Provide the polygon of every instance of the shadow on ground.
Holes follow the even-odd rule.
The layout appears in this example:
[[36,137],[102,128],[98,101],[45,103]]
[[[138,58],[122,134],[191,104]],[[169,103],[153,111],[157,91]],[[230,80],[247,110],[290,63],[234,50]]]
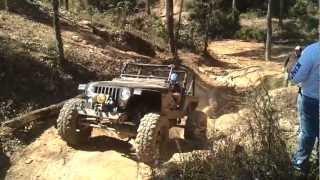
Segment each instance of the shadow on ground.
[[[87,144],[82,146],[76,147],[77,150],[88,151],[98,151],[103,152],[112,150],[116,151],[121,154],[125,157],[135,161],[138,161],[137,157],[135,153],[134,149],[131,144],[127,141],[125,141],[115,138],[104,135],[99,136],[91,137],[87,143]],[[187,141],[183,139],[178,138],[174,138],[169,140],[167,148],[161,159],[163,160],[161,161],[167,161],[171,158],[173,154],[178,153],[190,152],[194,150],[197,150],[202,148],[195,142]]]
[[10,166],[11,165],[9,157],[4,153],[2,152],[0,152],[0,179],[4,179],[6,175],[6,173]]
[[11,114],[2,114],[1,112],[10,112],[10,110],[0,111],[0,115],[0,119],[12,118],[21,112],[28,111],[62,101],[78,94],[77,87],[79,83],[85,83],[91,80],[99,79],[97,77],[106,78],[108,77],[98,75],[77,63],[73,61],[68,61],[65,65],[63,69],[58,69],[53,66],[56,59],[45,54],[42,55],[45,57],[38,57],[33,49],[28,47],[24,44],[6,37],[0,37],[0,82],[2,85],[0,91],[0,102],[5,103],[1,105],[3,108],[8,107],[15,109]]
[[199,66],[202,65],[204,65],[210,67],[223,67],[231,69],[235,69],[239,67],[233,65],[233,64],[222,61],[220,61],[214,57],[209,53],[206,53],[201,56],[201,58],[197,61],[199,62],[197,62]]
[[[287,56],[292,52],[293,52],[294,46],[294,45],[289,46],[285,45],[274,45],[272,48],[271,52],[272,56],[272,60],[270,61],[277,62],[284,62]],[[265,48],[263,47],[257,47],[256,49],[248,50],[247,50],[240,52],[228,54],[225,55],[229,56],[240,57],[244,57],[249,59],[258,60],[264,60],[265,58]]]

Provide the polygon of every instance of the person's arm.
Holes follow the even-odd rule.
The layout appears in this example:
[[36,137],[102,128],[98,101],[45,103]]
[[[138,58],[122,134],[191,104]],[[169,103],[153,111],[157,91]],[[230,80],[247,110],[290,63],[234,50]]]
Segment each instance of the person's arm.
[[295,65],[290,74],[290,78],[294,83],[298,84],[306,80],[306,79],[309,75],[313,65],[313,52],[309,50],[306,49],[302,54],[298,61]]

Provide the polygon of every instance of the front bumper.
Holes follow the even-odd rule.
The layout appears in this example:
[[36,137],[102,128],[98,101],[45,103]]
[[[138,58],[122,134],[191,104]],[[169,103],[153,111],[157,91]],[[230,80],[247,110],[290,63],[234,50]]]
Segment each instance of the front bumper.
[[88,118],[102,119],[106,120],[115,121],[122,121],[126,120],[126,113],[124,112],[118,112],[119,108],[112,106],[113,107],[109,107],[106,105],[94,103],[96,104],[94,104],[89,101],[84,100],[81,105],[80,104],[77,108],[77,113]]
[[88,109],[86,108],[84,109],[79,109],[77,110],[78,114],[85,116],[93,117],[101,119],[108,119],[117,120],[121,118],[123,114],[124,113],[113,113],[109,112],[97,111],[92,109]]

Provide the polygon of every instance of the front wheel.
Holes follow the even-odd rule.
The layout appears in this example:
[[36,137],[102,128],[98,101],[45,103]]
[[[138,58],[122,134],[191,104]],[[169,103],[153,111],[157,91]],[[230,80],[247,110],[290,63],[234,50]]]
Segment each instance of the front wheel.
[[76,146],[81,144],[87,141],[90,136],[92,131],[92,127],[81,127],[79,124],[79,115],[76,110],[76,107],[81,104],[81,99],[76,98],[70,100],[66,102],[60,112],[59,116],[57,120],[57,125],[58,133],[62,138],[64,140],[70,145],[72,146]]
[[166,149],[169,135],[169,127],[166,119],[161,119],[159,114],[152,113],[148,113],[150,114],[147,114],[141,119],[140,124],[138,129],[138,133],[135,142],[136,148],[136,152],[139,160],[149,165],[154,165],[158,164],[159,161],[161,156],[162,156]]

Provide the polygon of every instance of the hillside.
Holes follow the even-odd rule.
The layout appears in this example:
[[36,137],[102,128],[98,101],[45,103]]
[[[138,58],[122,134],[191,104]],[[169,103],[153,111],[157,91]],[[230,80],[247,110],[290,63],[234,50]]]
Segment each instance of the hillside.
[[[190,37],[189,32],[195,32],[192,28],[194,21],[190,21],[190,7],[185,8],[182,14],[181,40],[177,42],[179,61],[190,68],[195,74],[195,95],[199,100],[198,110],[204,114],[207,140],[205,146],[200,146],[198,142],[184,139],[184,130],[187,117],[179,118],[179,125],[170,129],[168,147],[160,165],[156,167],[140,163],[135,150],[135,140],[111,129],[105,130],[94,128],[87,144],[72,148],[59,136],[56,125],[57,114],[51,117],[39,118],[23,127],[15,129],[0,126],[0,179],[14,180],[35,179],[193,179],[208,179],[217,178],[228,179],[236,177],[243,179],[267,179],[271,177],[295,178],[292,168],[288,166],[291,154],[296,147],[296,142],[298,126],[296,104],[297,88],[284,86],[283,61],[298,43],[304,43],[310,40],[303,41],[303,37],[311,37],[315,35],[304,30],[300,38],[289,35],[288,41],[282,41],[288,33],[288,29],[281,31],[275,26],[275,40],[270,61],[265,61],[265,46],[258,31],[262,31],[266,28],[262,17],[251,17],[249,13],[239,16],[241,25],[234,35],[228,37],[217,35],[209,38],[207,52],[202,52],[203,45],[201,29]],[[90,11],[93,9],[77,10],[81,6],[76,2],[72,2],[73,9],[67,10],[62,6],[60,10],[61,28],[66,64],[57,67],[57,56],[56,43],[52,23],[53,13],[49,1],[11,1],[10,11],[0,9],[0,84],[0,123],[79,95],[78,85],[94,81],[106,81],[118,76],[124,64],[131,62],[155,64],[169,64],[173,62],[168,43],[165,15],[165,0],[152,2],[151,17],[144,13],[144,8],[133,2],[115,7],[107,6],[99,1],[91,1],[92,5],[101,6],[103,10]],[[182,0],[174,0],[173,11],[175,21],[177,21]],[[312,169],[311,178],[315,176],[318,167],[315,163],[315,155],[312,155]],[[290,27],[292,21],[288,19],[284,22]],[[266,133],[272,134],[269,139],[264,138]],[[250,33],[256,34],[260,36],[252,38]],[[130,7],[134,10],[122,10]]]

